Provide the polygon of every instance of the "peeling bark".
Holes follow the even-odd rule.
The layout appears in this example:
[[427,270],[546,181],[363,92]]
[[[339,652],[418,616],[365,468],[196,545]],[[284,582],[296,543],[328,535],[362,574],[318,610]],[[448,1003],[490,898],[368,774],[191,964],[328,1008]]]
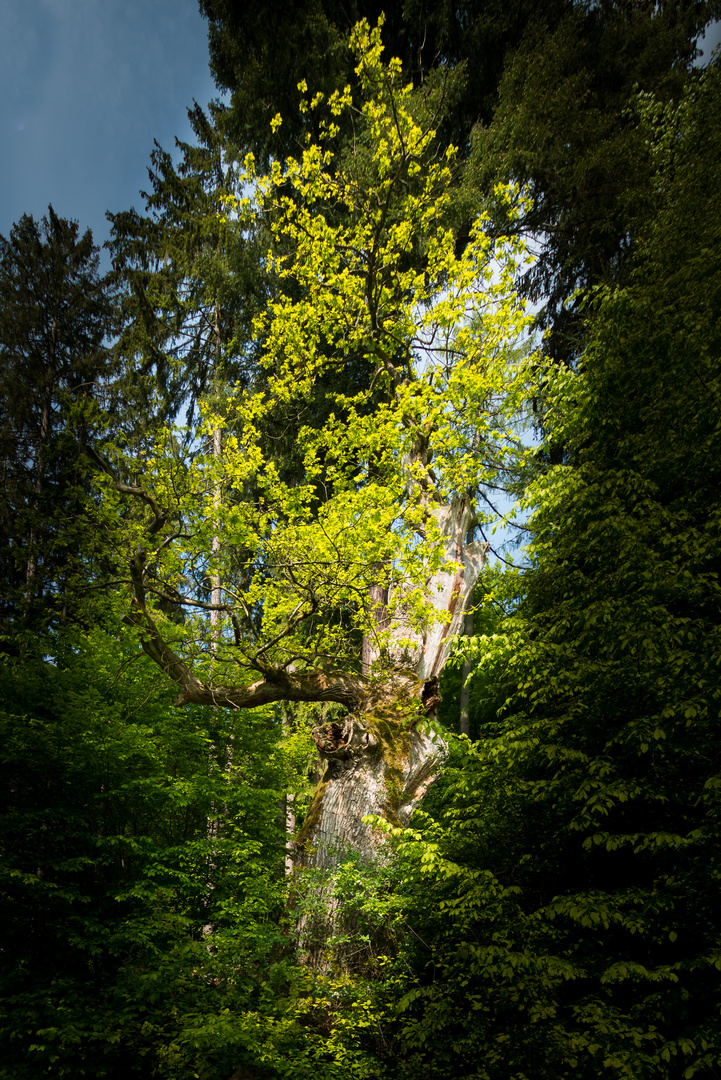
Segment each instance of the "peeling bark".
[[406,826],[437,772],[446,748],[441,740],[430,735],[420,721],[426,718],[421,699],[422,686],[409,678],[404,686],[395,685],[396,694],[383,704],[377,703],[364,712],[349,715],[342,721],[316,727],[311,734],[325,764],[325,769],[296,841],[299,865],[331,869],[351,851],[373,858],[382,842],[377,830],[362,819],[369,815],[379,816],[396,825]]
[[[264,663],[262,647],[249,662],[259,674],[256,680],[240,685],[223,685],[198,677],[190,665],[173,650],[160,633],[146,604],[146,554],[141,546],[129,565],[134,600],[126,620],[138,628],[143,649],[178,687],[177,705],[196,703],[236,709],[252,708],[276,702],[336,702],[348,710],[344,718],[317,726],[312,735],[325,767],[295,843],[293,867],[331,877],[337,867],[351,855],[369,862],[385,856],[384,832],[368,818],[383,819],[396,826],[405,826],[439,772],[446,746],[422,721],[435,717],[440,700],[438,680],[450,652],[452,638],[464,630],[465,613],[488,551],[486,542],[466,542],[476,517],[469,497],[457,496],[449,504],[427,503],[427,517],[435,519],[441,548],[438,570],[427,577],[424,592],[435,614],[420,631],[404,613],[402,586],[394,593],[380,566],[369,597],[376,630],[364,640],[360,670],[296,670]],[[340,916],[331,885],[321,885],[314,898],[321,911],[320,921],[307,915],[300,920],[301,950],[310,964],[323,967],[325,942],[337,929]],[[115,488],[142,500],[154,516],[147,529],[149,537],[166,527],[166,517],[150,495],[116,481]],[[240,644],[238,626],[228,608],[236,636],[236,644]],[[286,807],[289,823],[293,808],[289,799]],[[289,626],[300,618],[296,611],[289,618]],[[216,611],[218,604],[196,604]]]
[[[397,825],[406,825],[436,775],[445,750],[440,740],[431,738],[421,721],[434,716],[439,702],[438,679],[450,652],[451,638],[463,631],[465,613],[489,546],[481,542],[465,543],[475,516],[471,500],[457,495],[450,504],[428,507],[439,531],[443,558],[440,569],[426,580],[424,592],[438,616],[419,632],[403,617],[403,595],[395,595],[383,581],[380,567],[372,598],[377,628],[384,636],[364,644],[362,671],[295,670],[262,664],[260,649],[254,662],[260,678],[247,684],[226,686],[200,679],[163,639],[146,606],[144,549],[139,549],[130,565],[134,602],[127,620],[139,628],[143,649],[179,687],[176,705],[195,703],[238,709],[252,708],[280,701],[337,702],[349,711],[343,720],[318,726],[312,735],[326,766],[297,840],[297,866],[331,869],[350,851],[372,859],[382,843],[378,831],[362,820],[368,816],[379,816]],[[135,489],[132,493],[145,501],[155,516],[147,532],[156,532],[164,525],[160,510],[144,492]]]
[[[446,567],[426,582],[426,591],[440,617],[422,633],[410,634],[402,619],[390,628],[391,642],[383,661],[396,672],[376,681],[373,694],[367,693],[343,720],[318,726],[311,734],[326,766],[296,841],[297,867],[330,875],[314,896],[317,910],[302,917],[298,929],[300,947],[307,963],[319,969],[328,966],[327,943],[343,925],[339,904],[333,893],[332,872],[350,855],[371,862],[384,856],[384,832],[364,818],[381,818],[397,826],[406,826],[438,773],[447,747],[440,738],[432,735],[423,720],[435,717],[440,698],[437,682],[449,654],[451,638],[464,630],[465,613],[489,547],[484,543],[465,543],[474,516],[470,503],[460,498],[433,511],[443,541]],[[375,610],[383,619],[394,596],[379,592]],[[371,673],[373,652],[364,642],[364,673]]]
[[419,678],[426,680],[440,675],[449,656],[451,639],[462,632],[465,611],[481,570],[485,563],[489,545],[480,541],[465,544],[464,539],[475,519],[474,509],[469,498],[455,496],[451,504],[434,508],[431,512],[439,528],[444,555],[448,562],[458,564],[456,571],[445,569],[428,580],[425,591],[441,617],[422,635],[416,635],[409,657]]
[[[466,610],[489,547],[484,543],[465,543],[473,516],[471,506],[460,498],[434,512],[445,547],[446,567],[427,581],[426,592],[441,617],[421,634],[410,635],[400,619],[392,628],[386,664],[407,665],[375,683],[375,694],[366,696],[344,719],[317,727],[311,734],[326,765],[296,841],[298,867],[324,873],[328,879],[317,887],[316,911],[301,917],[298,929],[301,952],[310,965],[321,969],[328,965],[327,943],[342,926],[342,914],[333,892],[332,873],[350,855],[371,862],[385,856],[384,833],[365,818],[383,819],[397,826],[406,826],[438,773],[447,747],[440,738],[432,734],[423,720],[435,717],[440,698],[437,682],[449,653],[452,635],[462,632]],[[386,599],[375,608],[385,617]],[[371,651],[364,649],[364,662]]]
[[311,734],[326,766],[295,842],[295,869],[320,875],[311,879],[309,910],[300,917],[297,927],[300,954],[306,964],[323,972],[333,963],[344,965],[348,959],[335,943],[331,959],[328,943],[341,932],[352,937],[353,927],[348,924],[334,890],[334,871],[351,856],[368,864],[384,859],[389,851],[383,831],[367,817],[381,818],[397,826],[408,826],[413,813],[436,778],[446,750],[444,742],[425,728],[426,704],[433,718],[439,700],[436,679],[425,685],[410,674],[397,676],[386,688],[389,696],[382,702],[376,700],[367,710],[349,714],[342,720],[320,725]]

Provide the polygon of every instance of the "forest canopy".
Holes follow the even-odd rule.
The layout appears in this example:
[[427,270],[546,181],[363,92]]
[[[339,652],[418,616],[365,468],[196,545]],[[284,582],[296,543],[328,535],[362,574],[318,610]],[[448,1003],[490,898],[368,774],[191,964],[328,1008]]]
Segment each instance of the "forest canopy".
[[41,224],[26,215],[0,243],[3,508],[0,904],[7,932],[0,968],[0,1077],[308,1078],[478,1078],[715,1077],[721,1074],[719,868],[719,606],[720,87],[718,62],[693,70],[694,38],[716,13],[713,5],[562,5],[512,9],[477,4],[443,14],[410,4],[376,12],[297,5],[277,13],[285,33],[269,36],[271,10],[205,0],[212,68],[232,102],[189,111],[195,141],[153,151],[145,210],[110,213],[112,272],[101,278],[92,237],[51,209]]
[[[257,372],[249,384],[228,386],[221,401],[205,401],[185,460],[174,430],[166,426],[151,452],[134,458],[135,488],[107,465],[107,516],[116,519],[119,494],[152,508],[151,544],[138,549],[133,561],[134,615],[150,653],[181,686],[183,699],[246,706],[275,699],[314,696],[309,678],[327,672],[324,699],[350,702],[352,675],[360,673],[359,640],[370,635],[378,669],[418,666],[417,650],[429,652],[418,677],[438,676],[444,657],[430,658],[448,635],[442,576],[451,576],[469,531],[496,518],[476,493],[497,489],[524,457],[522,430],[528,414],[528,369],[520,337],[530,322],[512,284],[525,257],[521,242],[488,236],[488,215],[478,215],[461,256],[456,256],[448,218],[455,149],[434,161],[436,94],[417,99],[402,81],[401,65],[381,66],[381,34],[361,24],[350,44],[357,52],[362,98],[354,103],[349,87],[326,104],[333,121],[320,121],[320,141],[308,140],[302,154],[258,176],[250,154],[238,179],[239,190],[255,190],[256,197],[221,195],[222,216],[242,235],[260,220],[270,229],[265,268],[273,290],[253,329],[259,342]],[[187,631],[192,656],[205,632],[212,657],[213,681],[189,674],[170,657],[151,613],[153,604],[171,603],[188,616],[172,628],[174,651]],[[271,426],[281,419],[294,433],[293,464],[275,447]],[[333,144],[348,112],[353,111],[356,146],[352,152]],[[474,584],[470,565],[456,588],[455,609],[460,613]],[[245,671],[264,680],[262,691],[229,687]],[[372,588],[383,590],[386,630],[374,619]],[[129,552],[142,542],[143,519],[131,515]],[[204,581],[221,581],[218,600],[204,599]],[[518,199],[515,191],[498,186],[494,196],[501,203]],[[314,394],[323,390],[322,413],[314,415]],[[343,686],[332,691],[332,677],[343,672]],[[305,105],[311,111],[322,103],[318,94]],[[210,610],[220,617],[213,623],[202,616]]]

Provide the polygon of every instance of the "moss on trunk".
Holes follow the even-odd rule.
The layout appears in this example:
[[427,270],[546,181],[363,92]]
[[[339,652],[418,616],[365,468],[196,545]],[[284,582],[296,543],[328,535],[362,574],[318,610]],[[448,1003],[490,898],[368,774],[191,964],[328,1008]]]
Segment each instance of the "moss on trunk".
[[430,700],[432,711],[436,700],[421,682],[408,680],[401,688],[396,684],[390,697],[377,697],[363,712],[348,715],[342,720],[315,728],[313,737],[325,762],[325,768],[296,841],[297,865],[333,868],[351,851],[372,859],[382,842],[377,831],[362,819],[378,815],[396,826],[407,825],[413,811],[438,770],[444,747],[425,730],[426,706]]

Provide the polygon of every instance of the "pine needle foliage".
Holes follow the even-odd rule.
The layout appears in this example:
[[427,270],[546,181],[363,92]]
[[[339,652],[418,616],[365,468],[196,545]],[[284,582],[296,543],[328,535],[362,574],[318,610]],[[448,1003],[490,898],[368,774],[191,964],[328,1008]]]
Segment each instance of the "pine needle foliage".
[[416,948],[417,979],[399,1005],[409,1070],[439,1077],[685,1077],[717,1077],[721,1058],[721,921],[717,897],[721,865],[719,724],[721,707],[720,468],[721,458],[719,281],[719,67],[700,79],[677,109],[641,97],[639,107],[656,169],[656,214],[645,223],[632,274],[624,287],[596,292],[587,308],[590,338],[580,375],[556,374],[549,388],[552,422],[548,440],[559,439],[567,456],[532,485],[530,565],[520,588],[518,608],[495,632],[475,639],[475,656],[482,678],[505,690],[496,725],[450,773],[443,808],[401,842],[418,895],[412,923],[426,945]]

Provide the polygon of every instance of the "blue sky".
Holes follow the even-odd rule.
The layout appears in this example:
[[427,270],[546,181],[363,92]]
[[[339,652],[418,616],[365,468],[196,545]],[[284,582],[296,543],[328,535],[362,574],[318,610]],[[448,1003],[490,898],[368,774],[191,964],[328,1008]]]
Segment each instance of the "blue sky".
[[[197,0],[0,0],[0,233],[7,236],[14,221],[26,212],[42,218],[50,201],[59,215],[77,219],[83,228],[90,226],[99,244],[108,237],[105,210],[119,211],[142,205],[138,190],[147,186],[147,168],[154,137],[167,149],[172,149],[174,137],[189,138],[186,110],[195,98],[202,106],[218,95],[208,69],[206,26],[198,11]],[[718,23],[701,44],[707,60],[720,35]]]
[[218,95],[208,68],[207,25],[199,14],[197,0],[0,0],[0,234],[7,236],[14,221],[26,212],[42,218],[50,201],[59,215],[77,219],[82,227],[91,226],[96,242],[102,243],[109,233],[104,211],[143,206],[138,190],[147,188],[147,168],[154,138],[171,150],[175,135],[187,139],[190,134],[186,111],[195,98],[202,106]]
[[699,39],[698,46],[702,53],[697,62],[700,66],[704,66],[710,61],[712,53],[721,43],[721,21],[716,21],[710,25],[705,36]]

